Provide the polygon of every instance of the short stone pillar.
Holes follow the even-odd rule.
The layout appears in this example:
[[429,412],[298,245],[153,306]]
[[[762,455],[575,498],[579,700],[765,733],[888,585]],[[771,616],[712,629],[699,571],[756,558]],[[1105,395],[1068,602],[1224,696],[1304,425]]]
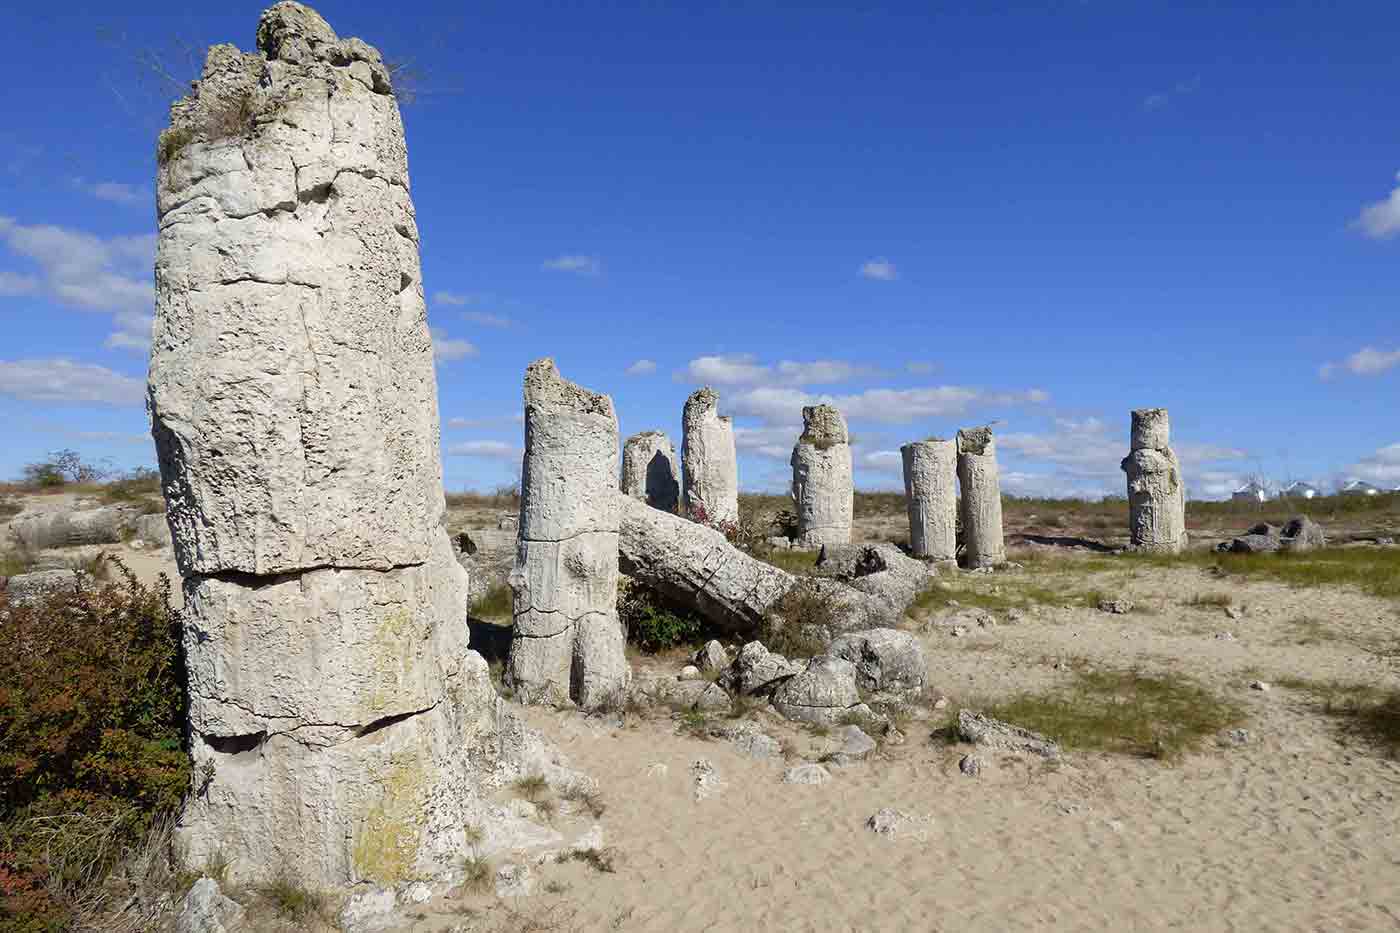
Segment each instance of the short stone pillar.
[[679,498],[679,485],[676,455],[670,439],[661,431],[647,431],[629,437],[623,446],[621,489],[623,493],[667,512],[675,511]]
[[1162,553],[1178,553],[1186,547],[1188,540],[1185,524],[1185,488],[1178,459],[1169,445],[1169,420],[1166,408],[1133,410],[1131,417],[1131,453],[1120,463],[1127,476],[1130,539],[1131,547],[1138,550]]
[[957,471],[958,453],[956,440],[929,439],[904,445],[901,449],[906,499],[910,528],[911,553],[915,556],[940,561],[956,561],[957,539]]
[[514,592],[512,640],[506,680],[526,703],[555,703],[571,701],[590,709],[613,697],[630,682],[630,670],[624,654],[624,636],[616,613],[619,513],[616,484],[618,473],[618,426],[611,399],[582,388],[562,378],[551,358],[530,363],[524,381],[525,435],[517,564],[510,581]]
[[853,484],[852,457],[846,424],[839,410],[830,405],[822,404],[803,408],[803,432],[794,448],[790,462],[793,471],[792,492],[798,521],[797,546],[814,549],[830,544],[850,544],[853,518]]
[[990,427],[960,430],[957,435],[957,470],[961,491],[961,515],[965,548],[965,565],[969,568],[982,568],[996,566],[1005,562],[1005,548],[999,478],[993,434]]
[[683,471],[683,503],[689,517],[711,524],[738,521],[738,497],[737,462],[732,419],[718,415],[719,394],[708,386],[691,393],[685,405],[683,415],[682,461]]

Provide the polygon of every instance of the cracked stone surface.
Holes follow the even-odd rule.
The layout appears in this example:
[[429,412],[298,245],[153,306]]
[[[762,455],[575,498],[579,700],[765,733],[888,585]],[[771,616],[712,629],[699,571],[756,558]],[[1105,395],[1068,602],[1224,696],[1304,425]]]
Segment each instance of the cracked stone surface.
[[719,393],[707,386],[697,390],[689,396],[683,410],[682,462],[683,470],[683,502],[688,514],[694,518],[703,515],[707,524],[738,521],[738,488],[736,452],[732,419],[718,414]]
[[562,378],[552,359],[541,359],[528,366],[524,380],[525,450],[522,477],[520,542],[511,584],[514,591],[513,635],[506,677],[525,701],[535,703],[573,702],[590,709],[626,688],[631,674],[624,653],[624,634],[617,616],[619,502],[625,498],[618,492],[618,428],[611,398],[590,392]]
[[620,488],[623,493],[664,511],[673,512],[678,504],[680,487],[677,460],[671,440],[661,431],[647,431],[629,437],[623,447]]
[[1120,464],[1128,480],[1130,546],[1138,550],[1162,553],[1178,553],[1187,546],[1188,538],[1185,523],[1185,487],[1178,458],[1170,446],[1169,416],[1166,408],[1134,410],[1131,415],[1131,452]]
[[1006,560],[999,472],[993,435],[990,427],[960,430],[957,435],[958,462],[957,471],[961,492],[960,506],[965,548],[965,565],[969,568],[983,568],[1004,564]]
[[171,111],[171,126],[162,134],[157,182],[156,314],[148,393],[174,552],[183,580],[195,782],[176,834],[180,855],[193,869],[226,858],[231,882],[261,882],[291,864],[309,886],[394,882],[451,871],[462,848],[462,828],[484,812],[470,756],[495,742],[496,706],[485,660],[467,647],[465,573],[454,560],[445,530],[436,390],[401,121],[379,52],[357,39],[340,39],[318,13],[285,1],[263,12],[253,54],[225,44],[210,48],[201,80]]
[[798,521],[797,544],[807,548],[816,548],[829,544],[848,544],[851,539],[854,494],[852,458],[847,427],[842,414],[830,404],[803,407],[803,432],[794,448],[790,462],[793,471],[792,490]]
[[909,518],[911,551],[914,556],[941,561],[956,561],[957,543],[957,441],[937,438],[904,445],[901,449],[907,509]]

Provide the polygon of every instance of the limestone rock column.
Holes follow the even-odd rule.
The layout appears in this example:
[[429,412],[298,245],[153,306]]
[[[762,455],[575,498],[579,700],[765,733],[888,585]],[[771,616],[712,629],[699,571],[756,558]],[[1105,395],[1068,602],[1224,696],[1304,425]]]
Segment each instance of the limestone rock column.
[[794,448],[790,461],[793,471],[792,492],[798,520],[797,546],[814,549],[829,544],[850,544],[853,518],[853,481],[852,458],[847,428],[843,416],[834,406],[822,404],[803,408],[803,432]]
[[466,755],[494,735],[494,695],[483,658],[467,648],[465,572],[455,562],[445,530],[437,400],[403,130],[380,53],[358,39],[340,39],[317,13],[285,1],[263,12],[253,54],[225,44],[211,48],[195,91],[174,105],[158,149],[156,303],[148,395],[174,553],[182,577],[195,781],[176,835],[181,855],[195,869],[223,857],[234,881],[263,881],[290,865],[312,887],[429,877],[454,869],[462,847],[462,827],[481,807]]
[[957,471],[961,492],[961,515],[965,547],[965,565],[970,568],[992,567],[1005,562],[1005,548],[999,478],[994,439],[990,427],[960,430],[957,435]]
[[525,435],[517,564],[510,581],[514,591],[513,634],[506,678],[526,702],[574,702],[587,709],[596,706],[627,686],[631,673],[624,654],[624,636],[617,615],[619,502],[618,497],[618,425],[610,397],[590,392],[562,378],[551,358],[530,363],[524,379]]
[[906,500],[910,527],[911,552],[915,556],[941,561],[956,561],[957,501],[957,440],[929,439],[904,445],[901,449]]
[[1185,489],[1179,462],[1169,443],[1169,418],[1166,408],[1134,410],[1131,416],[1131,453],[1120,463],[1127,476],[1130,538],[1132,548],[1153,552],[1178,553],[1186,547],[1188,540],[1185,524]]
[[738,521],[738,489],[737,462],[732,419],[718,415],[719,394],[708,386],[691,393],[684,407],[682,449],[683,483],[683,501],[688,515],[694,518],[703,514],[709,523]]
[[623,446],[621,488],[623,493],[664,511],[674,512],[679,498],[679,486],[676,456],[671,441],[662,431],[647,431],[629,437]]

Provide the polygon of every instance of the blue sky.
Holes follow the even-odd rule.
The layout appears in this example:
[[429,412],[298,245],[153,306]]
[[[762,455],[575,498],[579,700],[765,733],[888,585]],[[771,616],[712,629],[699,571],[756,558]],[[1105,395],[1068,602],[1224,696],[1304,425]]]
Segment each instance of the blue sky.
[[[615,397],[624,435],[657,427],[677,437],[683,399],[701,382],[714,383],[737,420],[744,488],[782,489],[803,403],[831,396],[851,420],[861,487],[896,487],[901,442],[996,420],[1007,491],[1090,495],[1120,490],[1130,408],[1167,405],[1193,494],[1218,496],[1252,473],[1330,483],[1352,476],[1400,486],[1400,128],[1394,50],[1400,7],[1392,3],[925,3],[871,5],[415,3],[396,8],[346,0],[317,6],[341,35],[359,35],[420,73],[418,101],[404,110],[430,314],[437,339],[447,487],[493,488],[518,471],[520,379],[529,360],[552,354],[567,377]],[[207,15],[186,3],[76,4],[10,10],[0,178],[0,416],[8,426],[0,476],[65,445],[125,467],[154,464],[142,398],[151,298],[153,148],[168,99],[137,57],[153,52],[180,80],[197,67],[180,49],[228,41],[250,49],[261,3],[226,3]]]

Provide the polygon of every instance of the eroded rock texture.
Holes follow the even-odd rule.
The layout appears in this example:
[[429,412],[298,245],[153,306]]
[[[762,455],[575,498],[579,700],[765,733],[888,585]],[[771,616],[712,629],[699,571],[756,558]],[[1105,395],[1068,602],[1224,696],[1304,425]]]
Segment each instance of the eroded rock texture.
[[623,493],[664,511],[673,512],[677,506],[680,491],[676,457],[672,443],[663,432],[649,431],[630,436],[623,446],[622,472],[620,488]]
[[841,413],[833,406],[823,404],[803,408],[804,430],[793,450],[790,462],[793,470],[792,492],[798,520],[797,546],[815,549],[828,544],[838,545],[850,543],[853,518],[853,483],[852,458],[847,427]]
[[1002,509],[994,438],[990,427],[959,430],[957,437],[958,459],[957,469],[961,492],[960,506],[965,548],[965,565],[970,568],[991,567],[1005,563],[1005,548]]
[[687,513],[693,518],[712,524],[738,521],[738,493],[737,462],[732,419],[718,415],[719,394],[709,387],[704,387],[689,395],[683,411],[682,463],[683,471],[683,501]]
[[574,702],[588,709],[624,690],[631,675],[624,654],[624,636],[617,615],[619,501],[623,500],[618,491],[618,425],[610,397],[590,392],[562,378],[550,358],[531,363],[524,378],[525,446],[517,565],[511,579],[514,595],[514,626],[507,678],[526,702]]
[[1166,408],[1133,410],[1131,428],[1131,453],[1120,463],[1127,476],[1129,507],[1130,541],[1132,548],[1151,552],[1177,553],[1185,548],[1188,540],[1185,524],[1185,488],[1178,459],[1169,444],[1169,420]]
[[267,9],[258,24],[256,54],[216,45],[192,94],[175,104],[159,149],[156,315],[149,381],[149,401],[175,555],[183,579],[195,781],[176,837],[185,859],[195,869],[226,858],[233,881],[264,880],[291,865],[311,887],[432,876],[455,867],[465,826],[479,807],[466,756],[493,728],[494,697],[484,660],[466,647],[465,574],[455,561],[445,531],[435,383],[401,120],[379,52],[357,39],[339,39],[318,13],[286,1]]
[[901,448],[906,499],[910,528],[910,542],[912,555],[940,561],[956,560],[957,540],[957,441],[932,438],[924,441],[907,444]]

